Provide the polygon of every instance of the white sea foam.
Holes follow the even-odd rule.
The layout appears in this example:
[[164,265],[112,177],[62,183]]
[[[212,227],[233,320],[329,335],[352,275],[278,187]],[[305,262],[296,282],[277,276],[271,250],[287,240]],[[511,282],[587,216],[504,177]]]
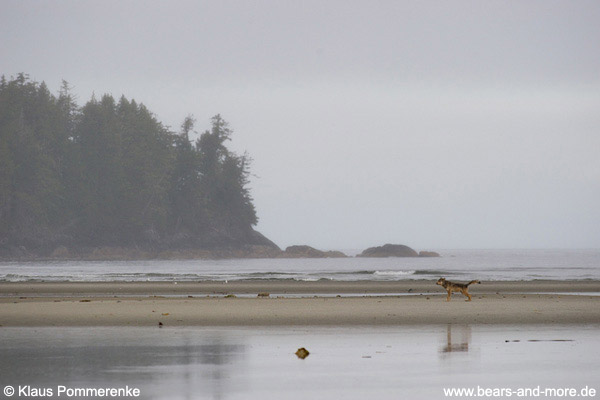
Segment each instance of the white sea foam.
[[398,271],[389,270],[385,271],[374,271],[374,275],[387,276],[401,276],[412,275],[416,273],[416,270],[412,270],[404,271],[402,270]]

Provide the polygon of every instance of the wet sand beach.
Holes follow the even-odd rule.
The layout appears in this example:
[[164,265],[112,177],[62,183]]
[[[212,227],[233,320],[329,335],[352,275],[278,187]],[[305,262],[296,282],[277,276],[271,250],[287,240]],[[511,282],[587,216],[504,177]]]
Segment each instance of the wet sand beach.
[[[445,302],[445,291],[430,281],[371,282],[295,282],[248,281],[228,283],[221,282],[179,283],[166,282],[152,283],[0,283],[0,326],[158,326],[159,322],[166,326],[286,326],[318,325],[322,326],[436,324],[460,323],[475,324],[567,324],[600,323],[600,283],[596,281],[559,282],[549,281],[517,282],[492,282],[471,286],[473,301],[467,303],[461,294],[454,294],[451,302]],[[259,297],[258,293],[268,293],[270,297]],[[239,297],[224,297],[227,293]]]
[[[159,281],[154,282],[0,282],[0,296],[81,295],[202,295],[251,294],[265,293],[285,295],[290,294],[409,294],[427,293],[438,294],[446,292],[432,280],[363,281],[341,281],[321,280],[317,281],[277,280],[262,280],[178,282]],[[536,280],[534,281],[484,281],[480,284],[471,285],[469,291],[473,293],[487,294],[492,293],[578,293],[593,292],[600,293],[600,281],[594,280],[563,281],[557,280]]]
[[[139,387],[142,399],[358,399],[445,399],[444,388],[530,388],[539,386],[543,388],[571,387],[580,390],[586,387],[598,388],[598,325],[483,325],[454,324],[448,325],[371,326],[349,327],[167,327],[160,329],[153,327],[74,327],[0,328],[0,374],[3,384],[56,388],[57,384],[73,387]],[[300,359],[294,354],[301,345],[311,351],[307,359]],[[562,398],[549,396],[539,398]]]

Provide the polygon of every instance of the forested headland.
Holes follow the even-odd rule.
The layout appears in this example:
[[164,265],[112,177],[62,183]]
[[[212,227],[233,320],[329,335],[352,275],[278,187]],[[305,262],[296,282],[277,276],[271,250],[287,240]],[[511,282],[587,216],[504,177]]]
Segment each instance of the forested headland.
[[0,258],[97,256],[110,259],[110,249],[120,249],[114,257],[121,258],[130,254],[183,254],[182,250],[243,256],[260,248],[278,250],[277,246],[253,229],[257,222],[256,212],[248,186],[250,158],[231,151],[226,147],[233,133],[220,114],[212,118],[210,127],[194,141],[190,140],[196,123],[191,116],[186,118],[177,133],[164,125],[141,103],[121,97],[117,100],[112,95],[94,96],[82,106],[78,105],[65,80],[58,94],[51,93],[45,84],[32,81],[24,73],[12,78],[2,77],[0,83]]

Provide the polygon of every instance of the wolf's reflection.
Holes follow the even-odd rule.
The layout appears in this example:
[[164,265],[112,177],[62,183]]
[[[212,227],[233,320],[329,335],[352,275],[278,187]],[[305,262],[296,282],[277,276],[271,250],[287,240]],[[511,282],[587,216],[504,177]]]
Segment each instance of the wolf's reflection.
[[440,353],[468,352],[471,339],[471,329],[469,325],[457,325],[447,324],[447,340],[445,344],[440,348]]

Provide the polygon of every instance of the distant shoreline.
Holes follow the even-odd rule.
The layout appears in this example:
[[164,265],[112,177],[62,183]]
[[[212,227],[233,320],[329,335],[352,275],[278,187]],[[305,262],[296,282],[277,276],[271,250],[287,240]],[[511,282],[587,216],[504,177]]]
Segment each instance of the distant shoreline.
[[[245,281],[228,283],[222,282],[183,282],[176,285],[171,282],[146,283],[116,282],[78,283],[0,283],[0,323],[2,327],[23,326],[157,326],[238,326],[310,326],[395,325],[418,324],[600,324],[600,296],[590,295],[600,292],[600,281],[580,281],[490,282],[472,287],[473,302],[465,302],[463,295],[454,295],[451,302],[445,302],[445,292],[431,280],[392,282],[303,282]],[[274,296],[296,293],[308,295],[300,298],[280,297]],[[336,296],[349,293],[358,294],[354,297]],[[386,292],[390,296],[377,296]]]
[[[383,246],[369,248],[354,256],[349,256],[341,251],[335,250],[321,250],[305,245],[292,245],[283,250],[269,240],[269,244],[258,244],[235,247],[191,248],[155,249],[122,246],[74,247],[59,246],[50,251],[43,253],[28,250],[24,247],[12,247],[10,251],[0,252],[0,261],[8,262],[15,261],[29,262],[58,261],[121,261],[154,260],[223,259],[292,258],[328,258],[371,257],[377,258],[388,257],[440,257],[439,253],[431,251],[416,251],[407,246],[387,244]],[[392,246],[391,250],[385,246]]]

